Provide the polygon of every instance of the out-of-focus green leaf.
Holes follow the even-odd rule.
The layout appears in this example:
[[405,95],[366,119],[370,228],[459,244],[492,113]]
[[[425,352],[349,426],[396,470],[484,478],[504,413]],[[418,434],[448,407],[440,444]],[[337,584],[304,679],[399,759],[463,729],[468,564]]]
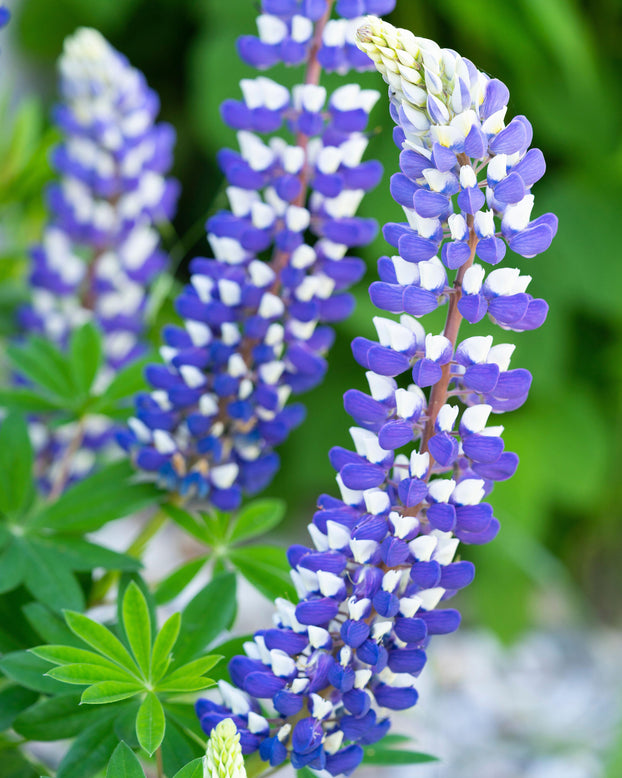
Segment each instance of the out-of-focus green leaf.
[[111,757],[107,769],[106,778],[144,778],[144,772],[137,757],[125,742],[121,742],[116,748]]
[[59,614],[54,612],[41,603],[30,602],[23,606],[23,612],[28,622],[32,627],[47,643],[68,646],[74,646],[78,648],[83,648],[83,644],[79,638],[73,634]]
[[170,662],[170,656],[179,635],[181,623],[181,615],[174,612],[164,624],[158,633],[154,642],[151,661],[151,677],[153,682],[157,683],[165,672]]
[[69,352],[71,369],[74,382],[82,394],[86,395],[91,388],[103,361],[103,347],[101,335],[92,322],[88,322],[72,332]]
[[206,529],[206,525],[189,512],[179,507],[166,502],[162,507],[166,512],[182,529],[196,538],[202,543],[211,544],[212,538],[208,533]]
[[38,413],[53,412],[64,408],[64,403],[57,398],[47,396],[34,390],[26,389],[17,389],[4,388],[0,390],[0,406],[14,410],[21,411],[27,413]]
[[67,692],[66,685],[44,674],[50,669],[47,662],[25,651],[6,653],[0,660],[0,669],[6,676],[22,686],[32,690],[48,694],[62,694]]
[[[166,733],[162,745],[162,752],[165,775],[172,775],[203,754],[204,750],[193,738],[189,736],[173,721],[169,718],[167,710],[167,720]],[[203,778],[203,773],[201,772],[198,778]]]
[[279,597],[287,598],[292,601],[296,601],[296,592],[290,577],[290,567],[283,549],[271,546],[251,546],[230,550],[228,557],[244,577],[265,596],[272,601]]
[[28,562],[28,573],[24,582],[27,588],[38,601],[54,609],[59,610],[66,608],[81,610],[85,604],[83,592],[69,568],[61,563],[56,555],[52,546],[32,538],[27,542],[23,542],[22,551]]
[[10,516],[18,515],[25,508],[32,498],[33,486],[32,482],[33,452],[24,418],[20,414],[10,413],[2,422],[0,429],[0,512]]
[[181,593],[186,586],[191,582],[204,566],[207,561],[205,557],[199,557],[184,564],[170,574],[159,583],[155,591],[155,598],[158,605],[162,605],[169,602]]
[[254,640],[252,635],[243,635],[245,636],[236,637],[215,646],[213,648],[214,653],[224,658],[210,671],[210,676],[214,681],[225,680],[229,678],[227,667],[229,660],[234,656],[244,654],[244,643]]
[[154,485],[145,483],[134,483],[129,480],[133,474],[131,464],[125,460],[103,467],[100,471],[69,488],[59,499],[47,505],[32,518],[30,525],[72,532],[89,532],[99,528],[109,521],[127,516],[155,502],[159,493]]
[[16,685],[11,685],[0,690],[0,730],[5,730],[11,728],[14,720],[21,712],[35,703],[39,697],[38,692]]
[[404,765],[428,763],[438,761],[437,757],[425,753],[399,749],[390,749],[382,747],[381,743],[365,748],[365,754],[363,760],[363,764],[374,765]]
[[285,515],[285,504],[282,500],[266,498],[251,503],[242,508],[235,521],[229,539],[230,543],[235,544],[266,533],[280,524]]
[[236,585],[235,574],[224,574],[215,578],[202,589],[185,608],[182,615],[182,627],[184,640],[179,642],[175,654],[174,666],[178,667],[193,659],[202,653],[209,644],[233,623],[236,611]]
[[22,549],[24,542],[20,537],[12,537],[4,549],[0,554],[0,594],[16,588],[22,582],[28,571],[28,556],[24,553]]
[[15,370],[36,384],[40,385],[50,393],[66,400],[69,407],[73,405],[76,395],[77,388],[72,379],[72,372],[68,359],[49,342],[39,336],[33,336],[25,344],[9,346],[6,352]]
[[112,727],[112,723],[116,714],[116,709],[112,706],[103,710],[99,718],[80,733],[58,767],[57,778],[82,778],[93,775],[104,768],[107,764],[111,755],[118,743],[117,737]]
[[102,709],[85,706],[80,706],[80,694],[69,693],[43,699],[22,712],[16,719],[14,723],[14,728],[17,733],[30,740],[43,741],[59,740],[74,737],[96,720],[102,715],[108,716]]
[[204,757],[200,757],[183,767],[180,771],[175,774],[174,778],[203,778],[204,772]]

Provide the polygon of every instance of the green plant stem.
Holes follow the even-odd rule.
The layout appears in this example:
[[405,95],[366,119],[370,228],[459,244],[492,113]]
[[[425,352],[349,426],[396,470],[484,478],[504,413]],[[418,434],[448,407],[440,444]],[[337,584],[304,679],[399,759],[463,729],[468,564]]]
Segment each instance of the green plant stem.
[[[168,515],[164,509],[160,508],[145,525],[128,548],[126,552],[129,556],[136,558],[140,558],[145,548],[151,539],[155,536],[168,520]],[[112,571],[107,573],[94,584],[88,604],[88,608],[102,603],[110,590],[118,581],[121,574],[117,571]]]

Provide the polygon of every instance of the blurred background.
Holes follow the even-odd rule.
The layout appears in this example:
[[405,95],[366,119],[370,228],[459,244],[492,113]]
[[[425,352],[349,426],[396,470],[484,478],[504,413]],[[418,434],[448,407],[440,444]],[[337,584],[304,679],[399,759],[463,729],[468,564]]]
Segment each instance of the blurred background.
[[[619,778],[622,769],[622,739],[616,735],[621,690],[622,556],[622,261],[620,231],[622,200],[621,68],[622,4],[619,0],[442,0],[399,0],[390,21],[459,51],[483,70],[505,81],[511,89],[510,114],[527,114],[548,163],[548,174],[536,187],[536,216],[552,209],[560,218],[560,231],[549,252],[532,260],[507,257],[534,278],[529,291],[550,301],[550,315],[543,329],[502,339],[517,342],[513,365],[530,368],[535,378],[528,404],[506,420],[506,447],[520,454],[521,465],[515,478],[497,488],[492,499],[503,528],[493,545],[463,552],[477,564],[476,583],[460,597],[467,631],[438,649],[429,683],[438,685],[406,728],[424,734],[422,744],[445,754],[450,766],[421,768],[420,775],[490,778]],[[234,134],[220,122],[219,102],[239,94],[238,80],[251,72],[234,54],[237,35],[254,32],[255,2],[243,0],[7,0],[15,18],[3,34],[0,67],[3,120],[0,129],[0,326],[3,336],[11,332],[11,310],[23,295],[28,243],[38,237],[44,215],[41,185],[51,176],[46,155],[56,136],[48,121],[55,96],[55,63],[66,35],[83,25],[96,27],[143,72],[162,99],[162,114],[178,131],[175,174],[184,185],[178,216],[167,240],[183,283],[189,258],[208,251],[203,225],[208,215],[224,205],[223,179],[214,161],[219,147],[235,144]],[[348,445],[348,420],[339,397],[350,387],[366,389],[363,373],[351,356],[348,342],[357,335],[371,335],[373,310],[365,291],[375,272],[375,260],[388,249],[381,236],[364,254],[369,266],[368,278],[357,290],[357,311],[339,330],[326,382],[307,397],[308,420],[281,450],[283,466],[269,493],[285,497],[289,505],[288,539],[302,540],[319,492],[335,490],[327,452],[332,445]],[[380,101],[372,118],[374,133],[367,157],[382,159],[387,174],[382,184],[364,202],[361,212],[382,222],[403,219],[399,208],[390,198],[388,179],[398,167],[386,102]],[[300,72],[274,69],[269,76],[288,84],[296,83]],[[356,77],[365,87],[385,88],[375,73]],[[445,739],[425,741],[425,732],[444,727]],[[460,767],[451,767],[456,740],[460,741]],[[426,318],[426,329],[442,330],[442,321]],[[323,80],[329,88],[342,82],[335,76]]]

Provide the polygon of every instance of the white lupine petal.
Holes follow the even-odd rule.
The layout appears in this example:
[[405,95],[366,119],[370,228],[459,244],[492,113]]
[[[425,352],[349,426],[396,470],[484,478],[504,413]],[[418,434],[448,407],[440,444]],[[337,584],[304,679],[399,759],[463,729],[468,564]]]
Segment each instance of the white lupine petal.
[[392,262],[396,275],[397,280],[400,285],[405,286],[418,283],[419,279],[419,271],[417,263],[409,262],[403,259],[399,256],[392,256]]
[[395,393],[396,409],[397,414],[400,418],[407,419],[413,416],[417,410],[421,408],[421,399],[414,393],[400,387]]
[[402,539],[406,538],[410,534],[419,527],[419,520],[414,516],[403,516],[395,512],[391,512],[390,517],[394,530],[395,537]]
[[432,555],[432,559],[442,565],[450,564],[454,558],[460,542],[458,539],[453,537],[451,533],[434,530],[432,534],[437,538],[437,546]]
[[507,155],[502,153],[493,157],[488,164],[487,173],[488,180],[497,183],[507,176]]
[[441,587],[436,587],[429,589],[417,593],[421,600],[421,606],[427,610],[433,610],[439,603],[446,590]]
[[355,561],[360,564],[364,564],[368,562],[374,554],[378,547],[378,543],[372,540],[358,540],[352,539],[350,542],[350,547]]
[[294,250],[291,256],[291,262],[292,266],[298,269],[303,269],[308,267],[316,261],[317,257],[315,250],[306,244],[302,244]]
[[222,679],[218,684],[220,693],[223,699],[223,703],[236,715],[247,715],[251,708],[250,703],[247,695],[242,691]]
[[426,358],[435,361],[441,357],[446,348],[451,346],[450,342],[444,335],[435,335],[427,334],[425,340],[425,346]]
[[251,733],[258,734],[265,732],[269,730],[269,723],[264,717],[249,709],[248,716],[248,728]]
[[227,489],[231,487],[237,478],[240,469],[236,463],[228,463],[214,468],[210,472],[210,479],[215,486],[220,489]]
[[475,214],[474,221],[474,225],[476,232],[484,238],[490,237],[494,236],[495,231],[494,212],[490,210],[488,211],[479,211]]
[[330,520],[326,522],[328,542],[329,542],[330,548],[337,550],[347,547],[351,536],[350,531],[347,527],[334,521]]
[[287,24],[276,16],[266,14],[262,14],[258,16],[256,21],[260,38],[262,42],[271,45],[279,44],[288,34]]
[[485,495],[484,481],[481,479],[466,478],[458,483],[455,488],[452,497],[454,502],[459,505],[476,505],[482,500]]
[[182,378],[189,388],[197,388],[204,385],[207,380],[205,376],[199,368],[191,365],[182,365],[179,369]]
[[153,441],[157,451],[162,454],[172,454],[177,450],[177,446],[174,440],[170,434],[164,430],[156,429],[153,433]]
[[502,372],[507,371],[508,370],[512,355],[515,349],[515,344],[499,344],[491,348],[487,358],[487,362],[497,364]]
[[341,577],[332,573],[327,571],[319,570],[317,574],[320,591],[325,597],[331,597],[336,595],[340,592],[344,585]]
[[259,137],[248,131],[239,131],[237,135],[240,151],[244,159],[254,171],[264,171],[274,163],[274,152],[267,146],[263,142]]
[[452,430],[459,413],[459,408],[456,406],[451,406],[445,403],[438,412],[436,423],[440,431],[450,432]]
[[285,367],[284,363],[279,361],[266,362],[259,367],[259,372],[261,379],[264,383],[272,385],[277,383],[280,379]]
[[365,373],[370,389],[371,395],[375,400],[380,401],[385,400],[393,396],[397,386],[397,384],[394,378],[379,375],[370,370]]
[[241,290],[240,285],[227,279],[222,279],[218,281],[218,289],[221,300],[224,304],[230,307],[238,305],[241,299]]
[[[417,596],[413,596],[400,599],[400,611],[402,615],[408,618],[412,618],[414,616],[421,606],[421,599]],[[423,557],[416,557],[422,561],[428,561],[429,557],[424,560]],[[410,542],[414,544],[414,541]]]
[[308,530],[314,545],[318,551],[325,551],[329,550],[329,544],[328,539],[326,535],[322,533],[316,525],[312,523],[308,525]]
[[286,213],[286,224],[289,230],[296,232],[302,232],[306,230],[310,223],[310,212],[305,208],[297,206],[289,206]]
[[301,107],[312,113],[317,113],[321,111],[326,101],[326,97],[327,93],[324,87],[311,84],[294,86],[293,94],[296,107]]
[[495,295],[509,295],[514,293],[514,288],[520,276],[520,270],[517,268],[501,268],[491,272],[488,276],[485,283],[485,288]]
[[291,37],[295,42],[304,43],[310,39],[313,33],[313,22],[305,16],[295,15],[292,19]]
[[507,229],[517,232],[524,230],[529,224],[534,203],[534,196],[528,193],[520,202],[513,204],[507,205],[502,218],[502,226]]
[[185,322],[185,327],[195,347],[203,347],[209,344],[212,339],[212,333],[208,325],[204,323],[191,320]]
[[341,748],[343,741],[344,735],[342,730],[337,730],[324,738],[323,743],[324,750],[331,755],[337,753]]
[[462,284],[463,293],[470,295],[478,294],[480,292],[485,275],[485,270],[482,265],[475,264],[468,268],[465,273]]
[[454,491],[456,483],[453,479],[436,479],[431,481],[428,488],[429,497],[437,502],[444,503],[448,502]]
[[366,598],[356,600],[355,596],[348,599],[348,611],[350,619],[357,621],[363,619],[371,604],[370,600]]
[[235,353],[229,357],[228,364],[228,372],[231,376],[238,377],[246,375],[248,371],[248,368],[241,354]]
[[401,570],[390,570],[383,576],[382,587],[383,591],[392,592],[399,586],[402,576]]
[[463,215],[454,213],[448,217],[448,224],[450,229],[452,240],[457,241],[465,240],[468,236],[469,232],[466,221]]
[[441,288],[446,284],[447,280],[446,272],[442,264],[435,262],[434,259],[429,261],[419,263],[419,269],[422,289],[433,290]]
[[330,633],[325,629],[311,624],[308,629],[309,642],[313,648],[320,648],[327,644],[330,640]]
[[485,362],[492,346],[493,339],[492,336],[474,336],[467,339],[460,344],[460,351],[464,353],[473,363],[481,363]]
[[420,453],[416,451],[413,451],[410,457],[410,473],[412,477],[424,478],[430,466],[430,456],[428,452]]
[[266,292],[262,296],[258,310],[258,314],[261,318],[268,319],[280,316],[284,313],[284,304],[282,299],[276,295]]
[[463,189],[477,187],[477,177],[474,170],[471,165],[463,165],[460,169],[460,184]]
[[362,491],[357,490],[353,490],[345,486],[339,473],[336,478],[340,491],[342,499],[346,504],[355,505],[359,504],[363,496]]
[[378,489],[368,489],[363,492],[363,497],[367,511],[372,514],[377,515],[382,513],[388,510],[390,506],[390,500],[389,496],[385,491]]
[[140,442],[146,444],[150,444],[152,441],[152,430],[148,427],[140,420],[134,417],[133,417],[128,420],[128,426]]
[[485,404],[470,406],[464,411],[461,420],[461,424],[464,425],[469,432],[478,433],[482,431],[485,427],[491,412],[492,412],[492,406]]
[[317,694],[312,693],[311,696],[311,710],[313,717],[319,720],[323,719],[332,714],[334,709],[333,704],[331,701],[324,698]]

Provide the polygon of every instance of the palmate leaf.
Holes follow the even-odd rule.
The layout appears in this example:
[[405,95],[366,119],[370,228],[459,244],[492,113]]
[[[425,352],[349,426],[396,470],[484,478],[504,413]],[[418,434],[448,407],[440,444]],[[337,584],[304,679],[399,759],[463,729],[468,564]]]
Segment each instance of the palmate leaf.
[[127,649],[121,642],[110,630],[82,614],[66,610],[65,617],[68,625],[72,632],[98,651],[137,677],[141,676],[140,671]]
[[138,682],[127,682],[115,680],[111,680],[92,684],[83,692],[81,697],[80,702],[86,704],[102,704],[111,703],[128,699],[135,696],[144,689],[143,685]]
[[35,336],[19,346],[14,345],[7,348],[6,352],[14,370],[28,379],[33,383],[40,386],[52,395],[64,400],[65,407],[72,408],[77,394],[77,387],[72,379],[72,371],[68,358],[59,351],[48,340]]
[[[171,718],[165,704],[165,710],[167,718],[167,723],[165,737],[161,745],[165,775],[172,776],[185,766],[204,754],[206,748],[200,744]],[[199,778],[204,778],[201,772]]]
[[83,592],[67,564],[60,563],[52,545],[33,537],[23,537],[22,552],[26,558],[28,566],[28,573],[23,582],[35,599],[54,609],[70,608],[78,610],[83,610],[85,604]]
[[22,686],[35,691],[50,694],[62,694],[67,692],[66,685],[44,674],[49,670],[49,664],[36,656],[25,651],[16,651],[4,655],[0,660],[0,670],[6,676]]
[[76,663],[74,664],[67,664],[55,667],[47,672],[46,675],[69,684],[88,685],[109,681],[115,681],[123,683],[127,685],[136,685],[137,690],[142,689],[142,684],[137,680],[120,668],[116,668],[109,666],[104,666],[97,664]]
[[82,778],[96,774],[106,766],[112,753],[118,744],[118,740],[112,724],[117,711],[113,705],[109,708],[101,710],[101,715],[85,729],[80,733],[58,767],[57,778]]
[[154,596],[158,605],[166,604],[180,594],[199,572],[207,562],[208,557],[202,556],[185,563],[168,576],[158,583]]
[[5,547],[0,554],[0,594],[13,590],[20,584],[25,577],[28,571],[28,557],[24,554],[22,549],[24,542],[22,538],[18,537],[11,537]]
[[22,687],[18,685],[10,685],[0,690],[0,730],[5,730],[11,727],[16,717],[23,711],[35,703],[40,696],[37,692]]
[[204,774],[205,757],[201,757],[194,760],[182,768],[179,772],[175,774],[173,778],[203,778]]
[[408,750],[395,749],[384,747],[383,740],[378,743],[366,748],[363,760],[363,764],[372,765],[404,765],[428,763],[438,761],[437,757],[425,753]]

